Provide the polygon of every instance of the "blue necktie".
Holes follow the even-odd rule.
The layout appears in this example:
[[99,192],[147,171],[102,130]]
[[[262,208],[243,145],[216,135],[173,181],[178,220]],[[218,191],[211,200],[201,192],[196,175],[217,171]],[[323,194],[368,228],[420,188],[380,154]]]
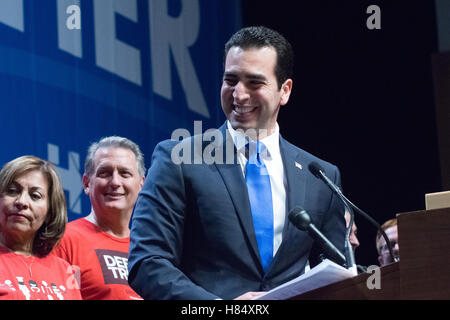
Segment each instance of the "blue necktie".
[[250,142],[249,147],[250,155],[246,167],[246,182],[253,220],[254,227],[262,265],[265,272],[273,259],[273,209],[271,187],[269,174],[263,160],[262,153],[266,148],[264,144],[259,142]]

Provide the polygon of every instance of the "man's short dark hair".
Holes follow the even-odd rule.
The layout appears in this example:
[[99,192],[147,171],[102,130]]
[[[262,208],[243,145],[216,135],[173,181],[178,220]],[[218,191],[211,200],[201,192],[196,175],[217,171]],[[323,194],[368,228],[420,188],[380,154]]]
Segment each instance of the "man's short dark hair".
[[243,49],[269,47],[273,47],[277,54],[277,59],[274,72],[278,83],[279,89],[285,81],[293,76],[293,69],[294,57],[291,44],[278,32],[263,26],[254,26],[241,29],[231,36],[231,37],[225,45],[224,60],[224,66],[228,52],[233,47],[239,47]]

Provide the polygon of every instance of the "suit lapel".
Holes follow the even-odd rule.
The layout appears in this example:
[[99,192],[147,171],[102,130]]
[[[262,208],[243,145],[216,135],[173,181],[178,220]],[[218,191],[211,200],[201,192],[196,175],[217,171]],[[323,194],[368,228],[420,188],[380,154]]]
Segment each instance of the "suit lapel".
[[[223,148],[224,159],[228,159],[228,158],[233,159],[233,164],[227,164],[225,160],[224,160],[225,164],[219,164],[215,162],[215,164],[224,182],[237,213],[238,218],[250,244],[251,249],[255,257],[260,261],[259,254],[254,228],[245,180],[242,171],[241,166],[237,158],[236,150],[231,137],[226,129],[226,123],[218,129],[222,132],[222,136],[225,137],[220,147]],[[233,149],[230,146],[226,147],[226,139],[230,139],[227,142],[233,144]],[[227,157],[226,151],[231,152],[232,149],[233,157]]]
[[[286,195],[287,201],[286,220],[287,218],[287,214],[297,205],[302,205],[304,202],[306,191],[305,187],[306,183],[306,175],[308,170],[305,166],[305,162],[300,153],[296,149],[280,136],[280,149],[287,181],[287,186]],[[285,231],[287,224],[285,224]]]
[[305,162],[298,150],[280,136],[280,151],[282,158],[287,183],[286,194],[286,214],[282,237],[282,242],[275,256],[271,266],[268,271],[273,271],[272,268],[277,268],[285,257],[286,249],[294,243],[295,237],[298,237],[298,233],[288,218],[289,212],[297,205],[303,205],[304,203],[306,192],[306,175],[308,170],[305,166]]

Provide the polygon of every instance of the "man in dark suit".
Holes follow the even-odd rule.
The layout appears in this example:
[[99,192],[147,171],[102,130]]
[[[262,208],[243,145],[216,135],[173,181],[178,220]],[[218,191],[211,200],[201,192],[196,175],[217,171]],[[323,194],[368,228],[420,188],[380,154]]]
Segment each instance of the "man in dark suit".
[[309,213],[314,224],[343,252],[345,227],[344,207],[324,183],[313,176],[307,169],[309,163],[316,161],[324,168],[327,174],[336,184],[340,186],[340,175],[337,167],[319,159],[284,140],[279,133],[277,118],[280,107],[287,103],[292,89],[293,54],[290,44],[279,33],[264,27],[243,28],[230,38],[225,47],[224,75],[221,93],[222,108],[227,118],[226,123],[215,132],[197,136],[179,141],[167,140],[156,146],[147,178],[137,201],[132,222],[129,264],[129,283],[144,299],[250,299],[302,274],[308,261],[314,265],[320,252],[307,233],[298,230],[287,220],[287,215],[296,205],[300,205]]

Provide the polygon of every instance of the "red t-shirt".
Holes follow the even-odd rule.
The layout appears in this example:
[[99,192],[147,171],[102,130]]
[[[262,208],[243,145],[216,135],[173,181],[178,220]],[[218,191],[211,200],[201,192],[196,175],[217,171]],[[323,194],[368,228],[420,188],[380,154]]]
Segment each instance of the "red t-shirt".
[[83,299],[88,300],[139,300],[143,299],[128,285],[128,257],[130,238],[118,238],[100,230],[97,226],[85,219],[81,218],[67,224],[65,234],[59,245],[52,252],[80,270],[81,292]]
[[81,296],[75,274],[75,269],[70,266],[67,262],[55,256],[51,255],[41,258],[33,256],[27,257],[20,255],[10,251],[6,248],[0,246],[0,300],[80,300]]

